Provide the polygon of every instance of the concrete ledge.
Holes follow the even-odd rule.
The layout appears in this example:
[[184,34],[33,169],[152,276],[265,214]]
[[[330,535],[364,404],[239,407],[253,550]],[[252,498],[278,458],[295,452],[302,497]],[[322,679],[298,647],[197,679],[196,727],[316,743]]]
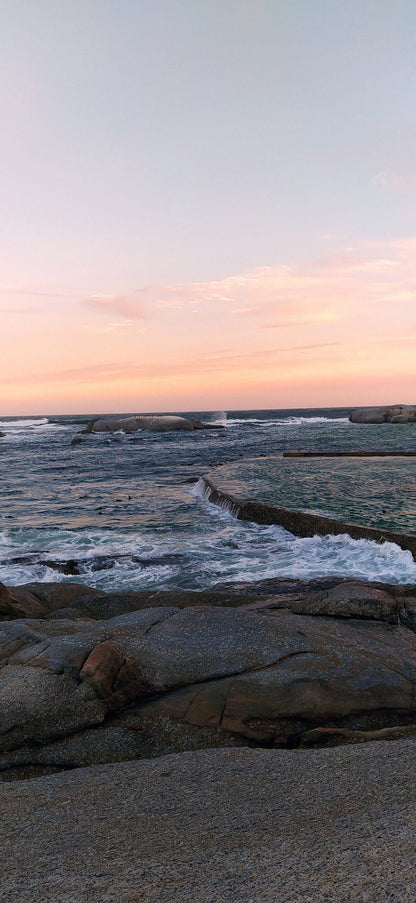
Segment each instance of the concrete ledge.
[[317,535],[336,535],[347,534],[354,539],[368,539],[378,543],[387,542],[395,543],[404,550],[409,550],[416,561],[416,536],[359,525],[281,507],[267,505],[259,502],[240,499],[223,489],[215,485],[211,479],[207,477],[201,478],[202,494],[208,501],[230,511],[233,516],[240,520],[244,520],[267,525],[275,524],[281,526],[298,537],[311,537]]

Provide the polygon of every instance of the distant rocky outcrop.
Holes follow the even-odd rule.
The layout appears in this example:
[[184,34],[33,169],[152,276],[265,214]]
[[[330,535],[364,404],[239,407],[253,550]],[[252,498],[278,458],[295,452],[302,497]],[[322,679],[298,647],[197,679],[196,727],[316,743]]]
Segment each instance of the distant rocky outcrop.
[[372,424],[391,423],[411,423],[416,422],[416,405],[396,405],[394,406],[359,408],[352,412],[349,418],[351,422],[356,423]]
[[83,432],[85,433],[122,431],[126,433],[131,433],[140,430],[145,430],[153,432],[161,432],[183,430],[187,431],[207,429],[219,429],[224,428],[222,424],[203,423],[202,421],[189,419],[181,416],[171,415],[146,415],[118,419],[100,418],[90,421]]
[[227,585],[198,593],[182,591],[105,594],[77,584],[36,584],[10,589],[1,586],[0,663],[0,772],[25,775],[28,769],[49,770],[159,755],[210,746],[305,746],[383,738],[391,730],[396,737],[416,731],[416,589],[332,578],[306,582],[287,579],[252,585]]

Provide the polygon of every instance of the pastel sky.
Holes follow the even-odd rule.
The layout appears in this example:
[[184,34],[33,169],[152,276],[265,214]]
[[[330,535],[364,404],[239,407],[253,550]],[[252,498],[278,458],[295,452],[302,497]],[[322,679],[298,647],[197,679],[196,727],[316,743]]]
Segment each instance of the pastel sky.
[[0,37],[0,162],[0,414],[181,410],[349,405],[416,401],[416,3],[412,0],[67,0],[16,0],[2,7]]

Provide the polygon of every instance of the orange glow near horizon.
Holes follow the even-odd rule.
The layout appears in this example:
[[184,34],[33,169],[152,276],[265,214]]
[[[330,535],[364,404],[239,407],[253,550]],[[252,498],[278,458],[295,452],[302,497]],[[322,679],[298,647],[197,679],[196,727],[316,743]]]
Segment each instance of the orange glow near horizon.
[[343,406],[416,401],[416,304],[416,238],[335,249],[325,257],[288,266],[270,266],[208,282],[152,286],[138,290],[123,286],[122,291],[72,292],[68,286],[30,286],[12,283],[1,288],[0,314],[3,335],[8,337],[0,360],[0,416],[18,414],[134,411]]

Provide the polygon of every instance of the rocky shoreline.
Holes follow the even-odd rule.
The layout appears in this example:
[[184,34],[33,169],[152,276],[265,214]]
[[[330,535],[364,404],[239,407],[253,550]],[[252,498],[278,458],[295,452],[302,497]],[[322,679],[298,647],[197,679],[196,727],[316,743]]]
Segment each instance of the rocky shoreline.
[[12,588],[0,587],[0,766],[3,781],[65,769],[223,746],[302,748],[407,736],[416,730],[416,587],[364,583],[338,577],[313,580],[273,579],[254,584],[223,584],[206,591],[101,592],[75,583],[33,584]]
[[210,749],[112,765],[90,767],[0,786],[0,801],[2,816],[1,903],[189,903],[415,903],[414,839],[416,828],[416,791],[414,779],[414,740],[315,750]]
[[353,903],[414,902],[413,838],[416,827],[413,772],[416,737],[416,586],[372,583],[335,577],[303,581],[289,578],[217,585],[205,591],[102,592],[76,583],[34,584],[0,589],[0,800],[2,819],[1,903],[183,903]]

